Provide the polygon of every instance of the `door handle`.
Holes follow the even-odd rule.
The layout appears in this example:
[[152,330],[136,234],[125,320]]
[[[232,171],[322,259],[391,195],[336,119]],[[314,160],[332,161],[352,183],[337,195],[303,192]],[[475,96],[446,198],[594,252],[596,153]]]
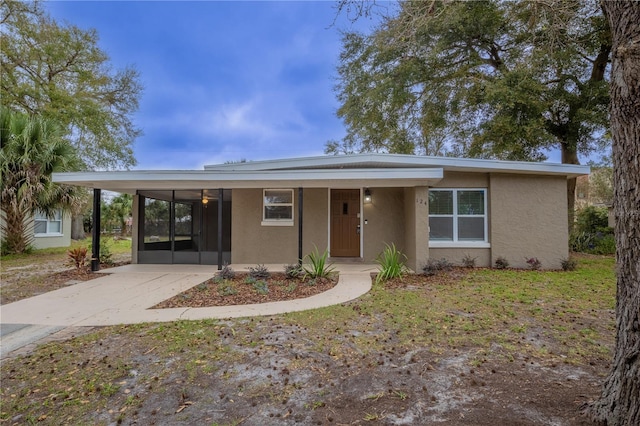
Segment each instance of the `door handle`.
[[357,234],[360,234],[361,226],[359,225],[357,225]]

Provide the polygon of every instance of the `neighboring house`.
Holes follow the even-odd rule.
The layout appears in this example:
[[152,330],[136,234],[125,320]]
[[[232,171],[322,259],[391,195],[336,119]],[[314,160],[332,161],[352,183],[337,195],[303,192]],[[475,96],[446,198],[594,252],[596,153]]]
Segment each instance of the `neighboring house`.
[[560,268],[562,259],[568,257],[567,179],[589,173],[589,166],[382,154],[358,154],[263,161],[206,166],[199,171],[133,171],[54,173],[54,182],[134,194],[132,259],[134,263],[252,264],[293,263],[317,247],[322,251],[327,248],[333,260],[352,259],[373,262],[386,245],[393,243],[408,257],[408,266],[417,271],[430,258],[444,258],[459,264],[465,255],[475,257],[477,266],[491,266],[498,257],[505,257],[513,267],[527,267],[526,258],[537,257],[545,268]]
[[[35,249],[40,249],[58,247],[68,247],[71,243],[71,216],[65,213],[61,210],[58,210],[53,217],[48,217],[43,214],[38,212],[33,219],[27,224],[26,229],[29,238]],[[3,224],[5,218],[0,218]],[[4,232],[0,238],[4,239]]]
[[577,199],[575,203],[576,211],[588,206],[607,206],[612,204],[613,200],[613,173],[611,168],[607,167],[600,167],[596,168],[592,168],[589,175],[581,176],[577,177],[575,194]]

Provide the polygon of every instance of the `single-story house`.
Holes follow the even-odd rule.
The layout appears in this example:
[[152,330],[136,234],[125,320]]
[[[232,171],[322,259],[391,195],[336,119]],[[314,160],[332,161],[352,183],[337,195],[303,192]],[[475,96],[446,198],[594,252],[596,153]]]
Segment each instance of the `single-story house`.
[[459,264],[464,256],[475,257],[477,266],[491,266],[498,257],[505,257],[513,267],[526,267],[527,258],[537,257],[545,268],[560,268],[562,259],[568,256],[567,179],[590,173],[589,167],[577,165],[382,154],[356,154],[235,163],[206,166],[201,170],[80,172],[53,174],[54,182],[93,188],[97,195],[101,189],[134,194],[132,259],[133,263],[243,264],[294,263],[317,247],[322,252],[326,247],[332,260],[352,259],[373,262],[386,245],[392,243],[408,257],[408,267],[418,271],[429,258],[444,258]]
[[[35,249],[40,249],[60,247],[69,247],[71,243],[71,215],[59,209],[50,217],[40,212],[36,212],[35,216],[27,218],[26,228],[25,230],[27,239]],[[0,240],[4,240],[4,214],[0,216]]]

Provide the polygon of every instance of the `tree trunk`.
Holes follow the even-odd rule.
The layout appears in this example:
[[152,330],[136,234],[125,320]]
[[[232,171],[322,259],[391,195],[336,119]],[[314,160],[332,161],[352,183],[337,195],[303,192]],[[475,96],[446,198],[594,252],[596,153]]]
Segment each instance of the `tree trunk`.
[[[567,181],[567,197],[568,219],[569,233],[573,230],[574,225],[575,209],[576,178],[569,178]],[[580,164],[579,161],[577,152],[575,148],[572,149],[568,143],[561,143],[561,162],[564,164]]]
[[615,237],[617,248],[616,340],[614,358],[611,371],[605,381],[600,399],[589,406],[587,412],[595,420],[611,425],[640,425],[640,207],[640,100],[640,13],[640,1],[603,1],[603,7],[611,26],[613,38],[611,88],[611,130],[613,141]]
[[24,214],[14,205],[10,205],[2,211],[6,214],[4,214],[3,234],[4,238],[2,242],[7,253],[23,253],[28,250],[31,244],[32,240],[26,236],[26,219]]
[[74,240],[82,240],[86,238],[84,230],[84,217],[82,214],[72,215],[71,230],[71,238]]

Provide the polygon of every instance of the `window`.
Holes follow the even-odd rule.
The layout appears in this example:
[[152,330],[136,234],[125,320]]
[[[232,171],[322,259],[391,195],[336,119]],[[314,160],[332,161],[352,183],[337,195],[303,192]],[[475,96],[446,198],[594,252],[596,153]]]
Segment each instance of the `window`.
[[463,245],[468,244],[474,246],[487,243],[486,189],[431,189],[429,193],[429,239],[432,246],[443,245]]
[[34,220],[34,232],[35,236],[58,235],[62,235],[62,211],[57,209],[52,217],[47,217],[47,215],[40,211],[36,212]]
[[280,189],[276,190],[272,189],[265,189],[263,192],[263,218],[262,225],[271,225],[276,226],[280,225],[289,226],[293,225],[293,189]]

